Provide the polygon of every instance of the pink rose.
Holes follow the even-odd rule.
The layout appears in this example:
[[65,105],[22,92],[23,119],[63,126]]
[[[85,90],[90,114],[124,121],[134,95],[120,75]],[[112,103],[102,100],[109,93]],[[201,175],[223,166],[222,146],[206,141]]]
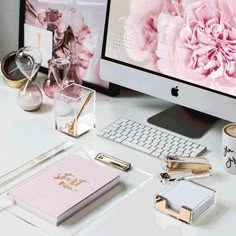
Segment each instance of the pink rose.
[[232,9],[228,1],[221,1],[213,0],[205,1],[201,0],[190,4],[188,0],[182,1],[184,12],[183,18],[164,14],[159,15],[157,56],[160,58],[156,64],[161,73],[166,73],[172,76],[190,81],[217,89],[222,90],[222,87],[229,86],[236,82],[236,22],[235,13]]

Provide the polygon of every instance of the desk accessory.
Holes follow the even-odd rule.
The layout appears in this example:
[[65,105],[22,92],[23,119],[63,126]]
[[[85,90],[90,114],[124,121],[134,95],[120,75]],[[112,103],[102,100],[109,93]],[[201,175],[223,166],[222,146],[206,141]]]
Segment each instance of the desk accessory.
[[[89,131],[95,127],[95,91],[86,87],[74,83],[64,87],[58,91],[55,92],[54,101],[55,126],[56,129],[64,133],[76,138]],[[66,112],[61,111],[64,106]]]
[[37,48],[29,46],[25,46],[27,47],[20,48],[17,52],[15,57],[16,63],[17,66],[22,73],[27,78],[27,82],[26,83],[20,90],[18,96],[18,103],[21,108],[26,111],[33,111],[39,109],[42,104],[43,97],[41,92],[38,86],[34,83],[33,78],[37,73],[41,65],[42,61],[42,57],[40,52]]
[[223,167],[225,171],[231,174],[236,175],[236,124],[230,124],[223,127],[222,134],[222,159]]
[[202,157],[195,157],[177,156],[167,156],[165,161],[165,165],[164,169],[169,173],[182,172],[192,172],[193,174],[207,172],[211,170],[212,168],[211,164],[209,162],[206,158]]
[[54,164],[25,182],[15,187],[8,192],[9,199],[17,205],[36,215],[54,225],[58,225],[67,219],[90,203],[111,189],[119,183],[119,173],[110,168],[105,167],[81,157],[78,155],[70,155]]
[[155,197],[155,205],[156,209],[163,213],[164,213],[184,222],[190,224],[194,223],[211,207],[215,205],[216,199],[216,195],[215,191],[211,189],[197,183],[191,181],[183,180],[185,181],[176,182],[176,184],[169,187],[161,193]]
[[79,111],[76,117],[72,122],[68,124],[68,129],[69,133],[75,134],[75,136],[78,132],[78,123],[81,115],[85,108],[88,104],[89,103],[91,98],[92,98],[93,94],[94,93],[90,92],[87,97]]
[[[122,201],[131,195],[137,190],[141,188],[154,177],[150,174],[138,169],[133,166],[129,171],[125,172],[113,169],[114,167],[106,166],[94,159],[93,153],[85,148],[82,148],[77,145],[73,145],[67,152],[63,152],[43,162],[43,165],[35,165],[35,168],[31,168],[29,172],[23,174],[17,179],[13,181],[8,185],[4,186],[5,191],[4,192],[0,186],[0,208],[9,214],[20,219],[24,223],[26,222],[34,226],[41,231],[52,236],[70,236],[75,235],[86,227],[90,225],[107,212]],[[15,186],[19,186],[24,183],[30,180],[31,176],[35,176],[39,173],[45,170],[53,164],[59,162],[74,154],[84,158],[94,164],[107,168],[120,174],[120,182],[113,188],[82,209],[77,213],[56,227],[50,223],[16,205],[13,205],[11,201],[7,203],[8,197],[6,193],[11,191]],[[9,207],[5,206],[9,205]]]
[[119,169],[126,172],[130,170],[131,168],[131,164],[120,159],[114,157],[110,155],[108,155],[104,153],[98,153],[95,158],[97,160],[103,163]]
[[20,88],[26,83],[27,79],[21,72],[17,66],[15,61],[16,51],[14,51],[9,53],[2,59],[1,64],[1,74],[4,80],[9,87],[16,88]]
[[164,183],[168,183],[177,181],[186,180],[192,180],[201,178],[205,178],[213,175],[209,171],[208,173],[204,173],[194,174],[192,172],[182,173],[169,174],[166,172],[162,173],[160,173],[161,182]]

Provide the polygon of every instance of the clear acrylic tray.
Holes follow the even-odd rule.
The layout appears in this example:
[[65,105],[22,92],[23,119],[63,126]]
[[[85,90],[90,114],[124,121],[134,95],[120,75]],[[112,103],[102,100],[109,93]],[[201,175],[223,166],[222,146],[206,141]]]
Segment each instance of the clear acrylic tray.
[[[127,172],[122,172],[120,182],[120,184],[81,210],[63,223],[58,226],[54,226],[40,218],[32,214],[18,206],[14,205],[11,201],[8,200],[7,194],[9,190],[33,176],[46,168],[71,154],[77,154],[93,162],[97,162],[92,153],[84,148],[79,147],[71,142],[66,142],[54,148],[6,174],[0,177],[0,209],[17,217],[27,224],[33,225],[41,231],[53,236],[71,236],[76,234],[83,229],[94,222],[97,218],[102,216],[109,210],[117,205],[121,201],[142,187],[146,183],[153,178],[153,176],[143,171],[133,167]],[[105,164],[98,162],[103,166]],[[109,166],[108,168],[114,168]]]

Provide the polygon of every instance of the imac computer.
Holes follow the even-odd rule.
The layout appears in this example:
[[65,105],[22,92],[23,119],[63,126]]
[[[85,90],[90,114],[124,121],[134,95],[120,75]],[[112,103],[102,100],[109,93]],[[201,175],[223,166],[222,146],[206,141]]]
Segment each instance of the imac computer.
[[[104,80],[166,100],[178,105],[147,120],[170,130],[174,124],[173,131],[187,136],[196,138],[202,136],[197,133],[215,121],[215,117],[224,119],[232,122],[236,122],[236,1],[230,0],[140,0],[108,0],[107,7],[100,72],[100,76]],[[189,123],[195,130],[192,135]],[[185,128],[181,130],[180,125],[182,121]]]

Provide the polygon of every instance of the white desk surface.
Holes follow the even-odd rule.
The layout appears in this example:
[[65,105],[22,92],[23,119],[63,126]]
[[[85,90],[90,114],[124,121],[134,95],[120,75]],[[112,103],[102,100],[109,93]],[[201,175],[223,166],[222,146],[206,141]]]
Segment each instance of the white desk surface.
[[[89,133],[77,139],[73,139],[68,136],[55,131],[53,124],[52,100],[45,97],[44,104],[40,110],[32,113],[26,112],[20,109],[17,104],[17,89],[8,88],[2,80],[0,80],[0,138],[1,142],[0,149],[0,175],[4,174],[15,166],[22,164],[44,152],[48,144],[52,144],[61,141],[72,140],[76,142],[80,145],[87,145],[92,148],[95,147],[97,151],[107,153],[130,162],[136,167],[155,175],[153,179],[107,212],[101,217],[80,232],[79,235],[84,236],[89,236],[94,235],[99,236],[134,235],[138,236],[144,235],[153,236],[160,235],[173,236],[186,235],[190,236],[197,235],[231,235],[235,231],[236,209],[236,176],[230,175],[224,172],[221,163],[221,129],[227,122],[220,120],[203,138],[194,141],[207,146],[209,151],[206,155],[213,166],[213,176],[207,179],[203,179],[199,182],[216,190],[217,194],[217,203],[215,208],[192,226],[185,224],[156,211],[154,207],[154,196],[166,187],[159,182],[158,174],[161,170],[160,163],[158,159],[153,158],[124,146],[95,136],[93,142],[89,142],[91,133]],[[108,97],[97,93],[96,113],[97,125],[98,131],[119,117],[127,117],[142,123],[147,124],[146,119],[171,105],[172,104],[142,94],[125,92],[125,93],[115,98]],[[9,236],[14,235],[26,235],[43,236],[44,234],[34,227],[3,211],[0,211],[0,234]]]

